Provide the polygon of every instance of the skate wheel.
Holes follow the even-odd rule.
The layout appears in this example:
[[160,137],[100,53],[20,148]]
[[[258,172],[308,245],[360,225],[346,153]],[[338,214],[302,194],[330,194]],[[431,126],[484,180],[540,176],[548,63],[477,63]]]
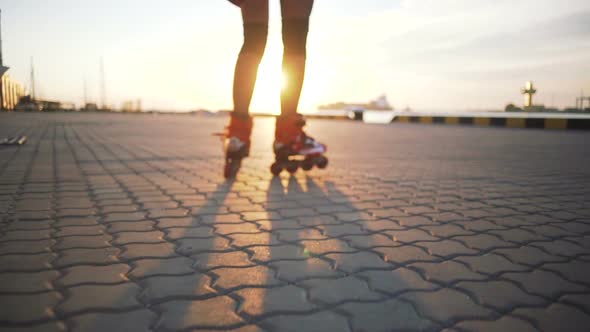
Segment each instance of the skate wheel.
[[314,160],[311,158],[305,158],[301,163],[301,167],[304,171],[308,171],[312,169],[314,165]]
[[277,176],[282,172],[283,168],[281,164],[277,162],[276,162],[272,164],[270,169],[272,174],[276,176]]
[[294,160],[291,160],[287,162],[286,169],[289,173],[293,174],[297,171],[299,167],[299,163],[298,162]]
[[226,162],[224,169],[224,178],[227,179],[231,179],[235,178],[241,166],[241,159],[228,159]]
[[322,157],[318,157],[316,161],[316,166],[321,169],[325,169],[327,167],[328,163],[328,158],[324,157],[326,156],[320,156]]

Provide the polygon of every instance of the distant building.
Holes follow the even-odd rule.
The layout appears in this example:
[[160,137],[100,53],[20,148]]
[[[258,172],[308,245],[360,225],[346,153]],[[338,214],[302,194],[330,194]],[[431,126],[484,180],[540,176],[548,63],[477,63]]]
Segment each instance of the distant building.
[[96,103],[87,103],[79,110],[82,111],[93,112],[98,111],[98,107]]
[[44,112],[49,112],[69,110],[74,110],[74,105],[71,103],[64,103],[56,101],[33,99],[29,94],[20,98],[19,101],[13,110],[19,111]]
[[0,85],[1,89],[0,93],[2,94],[0,99],[2,100],[2,110],[9,111],[14,111],[16,106],[21,98],[25,96],[25,90],[23,85],[16,81],[12,79],[8,74],[4,74],[1,79],[2,81]]
[[135,113],[140,112],[142,111],[141,106],[141,100],[137,100],[135,101],[127,101],[123,102],[121,110],[124,112],[128,112]]

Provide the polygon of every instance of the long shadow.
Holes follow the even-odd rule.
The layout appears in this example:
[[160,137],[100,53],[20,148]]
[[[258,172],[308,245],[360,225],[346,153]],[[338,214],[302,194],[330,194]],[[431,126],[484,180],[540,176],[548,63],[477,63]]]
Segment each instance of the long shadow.
[[[84,331],[102,331],[120,328],[125,325],[131,330],[143,329],[180,330],[190,326],[236,328],[245,324],[235,313],[236,302],[227,296],[222,296],[211,287],[216,278],[209,263],[213,256],[231,251],[230,240],[216,233],[216,224],[232,221],[227,218],[240,216],[226,212],[225,201],[232,191],[233,182],[225,182],[217,185],[213,191],[207,191],[205,200],[198,204],[186,204],[151,179],[144,169],[137,171],[123,159],[118,157],[117,149],[134,157],[138,157],[137,153],[113,140],[106,144],[91,136],[82,137],[74,131],[76,139],[92,154],[100,165],[104,173],[116,180],[117,186],[130,195],[137,210],[145,214],[145,219],[153,224],[150,230],[136,231],[131,234],[139,237],[135,240],[123,240],[129,232],[109,231],[110,225],[103,214],[101,223],[113,239],[110,244],[120,250],[119,261],[131,267],[125,274],[129,282],[119,282],[118,286],[125,286],[127,290],[110,299],[112,309],[102,308],[98,310],[87,310],[78,314],[89,313],[84,319],[65,317],[69,323]],[[143,200],[141,192],[137,193],[108,168],[101,161],[101,155],[96,151],[105,152],[131,173],[146,180],[154,190],[177,204],[176,208],[156,208]],[[167,172],[148,162],[148,168],[170,178]],[[187,216],[179,216],[174,213],[168,214],[178,208],[191,211]],[[151,233],[160,233],[160,237],[146,238]],[[77,154],[72,150],[75,159],[79,161]],[[122,314],[116,317],[105,313]],[[171,177],[173,181],[183,182]]]
[[[276,177],[269,183],[267,198],[267,210],[282,217],[272,222],[271,232],[285,245],[296,246],[299,250],[288,255],[282,246],[271,246],[269,266],[275,270],[275,277],[284,282],[285,286],[268,289],[264,294],[264,306],[254,317],[260,326],[270,330],[293,331],[337,331],[351,329],[375,330],[380,327],[378,322],[388,322],[386,310],[407,316],[416,315],[410,305],[395,300],[387,301],[408,288],[406,280],[412,277],[419,279],[415,272],[398,269],[395,263],[386,260],[382,253],[370,250],[376,246],[391,246],[391,239],[370,229],[368,215],[359,210],[333,183],[324,182],[322,186],[311,177],[299,178],[291,176],[286,186]],[[380,319],[374,323],[368,316]],[[392,328],[388,325],[381,328]]]

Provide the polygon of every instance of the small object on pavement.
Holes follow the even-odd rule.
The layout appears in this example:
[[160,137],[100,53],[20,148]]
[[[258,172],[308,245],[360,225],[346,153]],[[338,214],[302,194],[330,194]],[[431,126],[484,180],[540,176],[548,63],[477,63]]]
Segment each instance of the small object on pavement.
[[9,145],[22,145],[26,143],[28,139],[27,136],[21,135],[22,136],[17,136],[5,138],[0,140],[0,145],[4,146]]

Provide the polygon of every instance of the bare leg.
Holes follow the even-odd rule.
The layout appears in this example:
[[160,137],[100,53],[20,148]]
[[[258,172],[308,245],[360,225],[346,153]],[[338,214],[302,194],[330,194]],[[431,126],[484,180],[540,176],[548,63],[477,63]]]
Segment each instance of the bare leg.
[[313,6],[314,0],[281,0],[281,8],[283,23],[283,43],[284,47],[283,66],[283,71],[287,78],[287,85],[283,91],[281,97],[281,111],[282,115],[290,115],[296,113],[298,106],[304,80],[306,61],[306,49],[309,20]]
[[238,58],[235,69],[233,88],[234,115],[239,116],[247,117],[258,72],[258,68],[264,52],[268,31],[268,19],[269,15],[268,4],[268,0],[246,0],[241,6],[242,15],[244,27],[244,43]]

